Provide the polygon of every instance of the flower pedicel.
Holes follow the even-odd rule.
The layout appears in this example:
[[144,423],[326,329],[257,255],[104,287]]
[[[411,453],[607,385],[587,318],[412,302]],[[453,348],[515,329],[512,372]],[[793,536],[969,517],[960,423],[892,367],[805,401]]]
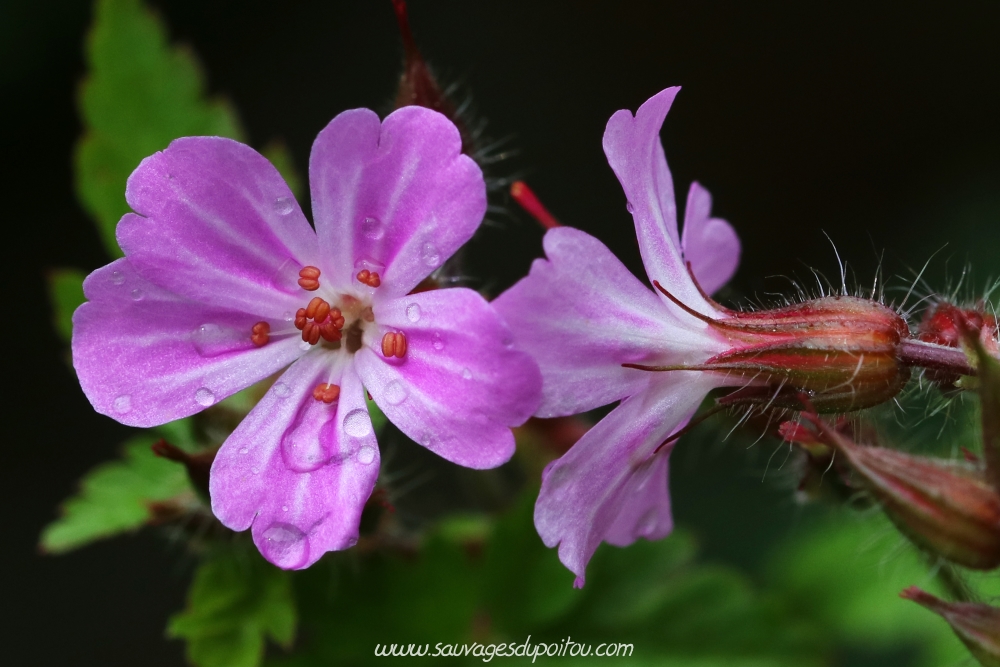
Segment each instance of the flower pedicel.
[[388,418],[407,435],[453,463],[475,468],[493,468],[511,457],[515,443],[509,427],[523,423],[538,406],[540,379],[531,357],[513,348],[510,331],[479,293],[461,288],[411,292],[474,234],[486,209],[485,185],[479,168],[465,155],[455,126],[438,112],[412,106],[395,111],[382,122],[368,109],[340,113],[315,139],[309,165],[315,232],[274,166],[248,146],[218,137],[185,137],[143,161],[127,182],[126,197],[134,211],[118,224],[117,237],[126,257],[92,273],[84,284],[87,301],[74,315],[73,357],[82,388],[97,410],[126,424],[147,427],[188,416],[288,367],[219,450],[211,471],[212,511],[232,530],[250,530],[265,558],[285,569],[305,568],[327,551],[350,547],[357,539],[361,511],[379,475],[379,452],[365,401],[366,389]]

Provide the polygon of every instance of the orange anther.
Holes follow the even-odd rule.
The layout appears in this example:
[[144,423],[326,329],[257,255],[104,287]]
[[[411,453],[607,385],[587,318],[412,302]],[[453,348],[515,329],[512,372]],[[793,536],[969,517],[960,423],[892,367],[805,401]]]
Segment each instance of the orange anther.
[[321,305],[326,303],[321,297],[315,297],[311,299],[306,308],[306,316],[311,319],[316,319],[316,314]]
[[407,343],[405,335],[401,332],[389,332],[384,335],[381,344],[383,355],[387,358],[392,357],[403,358],[407,350]]
[[321,383],[314,388],[313,395],[314,399],[328,404],[332,403],[338,399],[341,391],[339,386],[325,383]]
[[299,273],[300,277],[298,283],[302,288],[308,291],[314,291],[319,288],[319,278],[321,274],[320,269],[314,266],[306,266],[301,269]]
[[335,326],[333,320],[328,320],[320,325],[319,326],[320,334],[322,338],[328,341],[333,342],[341,340],[342,336],[341,330]]
[[376,272],[371,272],[365,268],[356,275],[358,281],[371,287],[376,288],[380,286],[380,275]]
[[314,346],[318,341],[320,337],[320,327],[313,321],[308,321],[305,325],[302,331],[302,340]]
[[318,323],[323,323],[327,318],[331,311],[330,305],[325,301],[321,301],[317,308],[312,318]]
[[253,325],[251,332],[251,340],[254,345],[258,347],[262,347],[269,342],[270,324],[265,321],[260,321]]

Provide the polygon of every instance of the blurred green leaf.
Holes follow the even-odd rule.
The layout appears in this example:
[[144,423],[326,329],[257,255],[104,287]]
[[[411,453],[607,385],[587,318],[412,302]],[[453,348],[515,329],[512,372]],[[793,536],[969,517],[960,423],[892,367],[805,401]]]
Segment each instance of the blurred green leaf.
[[831,640],[841,645],[883,650],[909,645],[917,648],[920,665],[931,667],[947,664],[959,664],[967,653],[946,625],[917,606],[898,597],[900,590],[913,585],[940,593],[941,589],[923,558],[892,526],[880,512],[863,517],[843,511],[815,526],[809,533],[782,546],[773,562],[770,577],[776,587],[794,604],[798,616],[812,620],[822,627]]
[[261,152],[275,167],[279,171],[292,192],[300,202],[309,193],[303,192],[303,182],[295,167],[292,157],[283,141],[273,140],[266,145]]
[[94,23],[87,42],[88,76],[81,89],[80,105],[85,131],[76,151],[76,186],[78,195],[86,210],[94,217],[108,252],[116,257],[122,254],[115,241],[115,228],[119,220],[129,209],[124,197],[126,180],[143,158],[165,148],[175,138],[194,135],[215,135],[239,139],[241,134],[236,116],[225,102],[205,98],[203,78],[195,59],[187,49],[170,46],[163,26],[159,19],[138,0],[97,0]]
[[72,316],[77,307],[85,301],[82,285],[86,276],[84,272],[74,269],[63,269],[51,270],[47,275],[48,289],[54,326],[58,334],[64,341],[69,342],[72,335]]
[[171,619],[167,630],[169,637],[186,639],[188,660],[199,667],[254,667],[262,662],[266,637],[287,648],[294,638],[297,614],[292,593],[290,574],[266,562],[256,553],[229,546],[215,550],[199,565],[189,592],[187,609]]
[[150,449],[156,438],[151,435],[144,435],[129,441],[125,446],[123,460],[102,464],[85,475],[81,481],[79,493],[66,501],[62,507],[62,516],[43,530],[40,546],[47,553],[64,553],[93,541],[140,527],[150,518],[149,501],[165,500],[191,491],[184,467],[172,462],[155,456]]

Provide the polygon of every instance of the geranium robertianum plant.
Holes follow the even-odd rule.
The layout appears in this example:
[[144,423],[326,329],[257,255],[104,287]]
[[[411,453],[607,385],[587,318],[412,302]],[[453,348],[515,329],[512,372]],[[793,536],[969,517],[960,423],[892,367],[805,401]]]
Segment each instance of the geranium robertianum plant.
[[[127,424],[149,427],[214,406],[237,390],[264,379],[260,396],[214,458],[209,486],[212,510],[224,526],[250,530],[262,555],[281,568],[307,568],[326,552],[353,546],[382,462],[364,398],[366,392],[403,433],[454,463],[480,468],[496,466],[514,453],[510,428],[534,412],[543,417],[573,414],[618,401],[618,406],[545,470],[535,511],[537,531],[583,585],[586,565],[602,540],[620,546],[664,537],[674,529],[667,482],[668,455],[707,394],[715,398],[715,408],[763,416],[790,440],[807,439],[810,452],[839,467],[830,451],[853,452],[865,445],[823,442],[830,431],[815,411],[863,422],[867,408],[892,400],[916,373],[948,391],[989,388],[978,383],[983,360],[997,355],[996,319],[986,306],[938,302],[912,334],[907,316],[881,299],[838,293],[798,299],[776,309],[734,310],[710,298],[735,272],[741,245],[731,225],[711,215],[711,197],[699,184],[691,186],[680,230],[671,177],[658,134],[677,89],[656,94],[633,115],[621,110],[609,122],[603,145],[632,212],[650,285],[643,285],[595,238],[571,228],[553,229],[544,240],[547,258],[493,304],[467,289],[445,289],[437,271],[479,225],[486,209],[483,176],[467,155],[477,155],[473,139],[412,43],[402,2],[394,2],[406,42],[406,66],[396,105],[413,105],[383,119],[362,109],[341,114],[319,135],[309,164],[315,229],[310,228],[290,190],[263,157],[242,144],[209,136],[180,139],[145,160],[128,182],[126,197],[136,212],[123,219],[117,236],[126,256],[89,277],[74,336],[74,354],[82,385],[97,409]],[[913,529],[903,531],[927,551],[966,565],[993,567],[994,553],[977,562],[947,538]],[[913,516],[913,507],[893,508],[872,484],[872,493],[894,519]],[[988,465],[976,478],[976,495],[992,502]],[[987,462],[997,429],[984,426]],[[974,528],[990,538],[991,522],[977,517]],[[819,432],[803,435],[797,412]],[[860,457],[844,457],[861,477]]]

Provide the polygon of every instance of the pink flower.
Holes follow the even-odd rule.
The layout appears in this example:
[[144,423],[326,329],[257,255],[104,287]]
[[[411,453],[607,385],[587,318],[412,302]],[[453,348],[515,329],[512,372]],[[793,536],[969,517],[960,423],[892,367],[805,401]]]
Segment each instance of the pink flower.
[[522,424],[538,405],[540,380],[533,360],[513,348],[509,329],[480,295],[466,288],[411,292],[475,233],[486,208],[485,185],[478,166],[462,154],[458,130],[438,112],[408,106],[380,121],[372,111],[361,109],[341,113],[316,137],[309,164],[315,232],[273,165],[249,147],[220,137],[185,137],[143,161],[127,182],[126,198],[136,213],[124,216],[116,232],[125,257],[92,273],[84,284],[88,300],[74,316],[73,357],[83,390],[98,411],[129,425],[149,427],[190,415],[288,367],[223,445],[212,466],[210,489],[215,516],[233,530],[249,529],[265,558],[285,569],[306,568],[327,551],[347,548],[357,541],[360,514],[379,474],[379,452],[365,401],[366,389],[389,419],[407,435],[453,463],[487,469],[509,460],[515,446],[509,426]]
[[[624,547],[640,537],[659,539],[671,532],[673,526],[667,484],[669,447],[656,452],[661,443],[685,425],[710,389],[726,384],[725,375],[692,371],[653,373],[626,367],[622,364],[698,365],[730,348],[726,340],[705,323],[687,313],[673,301],[641,284],[601,242],[582,231],[562,226],[547,232],[543,243],[548,260],[536,260],[529,275],[493,302],[511,326],[518,346],[535,356],[543,373],[543,398],[537,416],[552,417],[582,412],[617,401],[622,402],[561,457],[546,468],[535,512],[535,526],[547,546],[558,546],[561,561],[577,575],[576,586],[583,586],[585,566],[601,541]],[[711,216],[711,196],[695,182],[688,195],[683,236],[679,235],[672,180],[659,138],[660,127],[679,88],[669,88],[644,103],[634,117],[625,109],[610,118],[602,143],[610,163],[623,186],[636,227],[642,258],[650,280],[662,283],[683,303],[710,318],[725,316],[703,296],[689,274],[687,261],[707,293],[718,289],[734,274],[741,244],[728,222]]]

